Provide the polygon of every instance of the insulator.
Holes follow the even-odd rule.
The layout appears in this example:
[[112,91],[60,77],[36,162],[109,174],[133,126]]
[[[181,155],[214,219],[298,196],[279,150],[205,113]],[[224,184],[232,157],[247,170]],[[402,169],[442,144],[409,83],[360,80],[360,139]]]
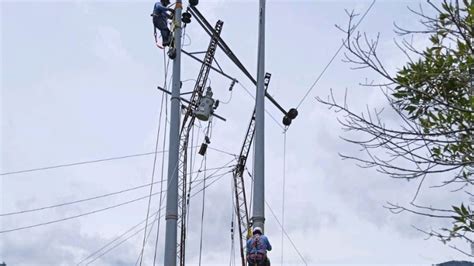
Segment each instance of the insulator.
[[207,136],[205,136],[205,141],[208,145],[209,144],[211,143],[209,137]]
[[218,108],[217,107],[219,106],[220,101],[218,100],[216,100],[213,108],[214,110]]
[[199,1],[200,0],[189,0],[189,4],[192,6],[194,6],[198,5]]
[[285,126],[289,126],[291,124],[292,120],[293,119],[291,119],[287,116],[285,115],[283,119],[283,123]]

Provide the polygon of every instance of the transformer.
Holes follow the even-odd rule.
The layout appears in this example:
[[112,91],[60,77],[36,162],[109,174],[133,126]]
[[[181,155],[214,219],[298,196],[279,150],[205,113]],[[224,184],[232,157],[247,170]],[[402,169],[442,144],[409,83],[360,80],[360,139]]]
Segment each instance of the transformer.
[[214,108],[213,107],[215,100],[212,98],[213,94],[210,87],[208,87],[206,91],[206,94],[201,98],[198,106],[194,112],[196,118],[197,118],[202,121],[208,121],[213,112]]

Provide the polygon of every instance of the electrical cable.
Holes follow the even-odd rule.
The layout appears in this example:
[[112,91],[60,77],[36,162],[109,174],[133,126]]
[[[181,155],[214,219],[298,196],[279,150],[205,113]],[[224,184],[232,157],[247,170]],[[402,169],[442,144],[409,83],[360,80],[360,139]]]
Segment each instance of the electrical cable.
[[221,104],[225,104],[223,105],[228,104],[229,104],[233,97],[233,91],[234,90],[230,91],[230,95],[228,100],[226,101],[222,101],[218,102]]
[[[290,242],[295,250],[298,254],[302,261],[307,265],[307,263],[294,243],[283,227],[281,223],[277,217],[273,210],[267,201],[265,201],[265,203],[270,210],[272,215],[275,219],[280,227],[282,231]],[[251,173],[249,172],[248,168],[245,168],[247,173],[248,173],[252,180],[253,181],[253,177]],[[253,187],[253,182],[251,183]],[[252,190],[253,192],[253,189]]]
[[[87,265],[91,263],[101,257],[129,239],[144,230],[144,226],[142,229],[136,232],[131,236],[128,237],[124,240],[119,243],[100,255],[92,261],[87,264]],[[116,238],[112,241],[105,245],[99,250],[94,252],[96,254],[102,250],[107,246],[121,238],[122,235],[123,237],[127,233],[131,231],[138,226],[146,221],[144,220],[143,219],[140,223],[127,230],[127,231]],[[210,186],[227,174],[231,173],[233,171],[229,171],[222,174],[217,175],[213,176],[208,176],[207,179],[216,178],[218,178],[217,179],[207,185],[206,188]],[[201,189],[197,191],[192,195],[190,196],[193,197],[200,193],[203,190]],[[84,262],[87,259],[83,259],[80,263]],[[158,211],[160,211],[165,208],[163,207]],[[90,254],[88,258],[92,257]],[[161,215],[160,218],[162,217]]]
[[[350,39],[346,38],[340,46],[336,52],[327,64],[311,86],[301,100],[297,106],[296,109],[298,109],[309,94],[314,88],[331,64],[337,56],[344,46],[347,41]],[[366,16],[373,6],[377,0],[373,0],[372,2],[361,18],[351,31],[352,32],[356,29]]]
[[[154,155],[155,153],[156,152],[146,152],[148,153],[143,153],[121,156],[113,157],[101,159],[86,161],[77,162],[73,163],[63,164],[51,166],[21,170],[19,170],[8,172],[0,173],[0,176],[13,175],[23,173],[39,171],[61,168],[75,166],[87,164],[97,163],[109,161],[125,159],[130,158],[146,156],[150,155]],[[211,149],[230,155],[235,156],[235,154],[230,153],[214,148],[208,147]],[[166,153],[169,151],[167,150],[157,151],[156,153]]]
[[[145,228],[144,233],[142,246],[140,254],[140,266],[142,265],[142,262],[145,245],[147,228],[151,202],[151,197],[153,190],[153,185],[150,186],[149,198],[147,207],[146,218]],[[155,150],[158,150],[159,140],[160,140],[161,126],[162,117],[163,105],[165,97],[165,93],[163,92],[162,94],[161,105],[158,122],[158,127],[155,146]],[[153,165],[151,179],[151,183],[153,183],[155,174],[157,159],[157,155],[155,154],[153,162]],[[165,71],[165,90],[166,88],[167,70],[166,68]],[[166,56],[164,53],[164,63],[166,66]]]
[[[280,128],[284,130],[284,128],[269,111],[265,108],[265,111],[270,117]],[[240,83],[237,84],[240,85],[247,93],[249,95],[254,99],[255,99],[255,95],[254,97],[253,95],[249,90],[249,89],[244,86]]]
[[121,241],[104,252],[102,253],[98,256],[92,260],[87,263],[86,265],[90,265],[91,264],[98,259],[102,257],[112,250],[119,246],[131,238],[137,235],[146,229],[143,227],[131,235]]
[[[146,156],[155,154],[156,152],[146,152],[148,153],[143,153],[128,155],[123,156],[113,157],[102,159],[86,161],[77,162],[73,163],[63,164],[51,166],[21,170],[14,171],[8,172],[0,173],[0,176],[12,175],[17,174],[30,172],[46,170],[60,168],[74,166],[87,164],[103,162],[107,161],[118,160],[136,157]],[[169,152],[166,150],[162,150],[164,151],[158,151],[157,153],[164,153]]]
[[225,154],[232,156],[236,158],[238,155],[233,153],[225,152],[227,151],[222,150],[212,147],[208,146],[208,149],[214,150],[222,153]]
[[[130,232],[142,224],[147,220],[145,219],[143,219],[137,224],[133,226],[117,237],[103,246],[99,249],[92,253],[90,255],[83,259],[75,265],[79,265],[83,262],[91,258],[95,255],[103,250]],[[157,210],[154,214],[158,213],[158,211]],[[144,228],[143,226],[142,231]]]
[[[119,207],[139,201],[144,199],[148,197],[149,196],[145,196],[143,197],[142,197],[131,200],[107,207],[91,211],[77,215],[67,217],[60,219],[34,224],[32,225],[19,227],[11,229],[2,230],[1,229],[0,234],[12,232],[22,230],[28,229],[41,226],[46,225],[52,224],[77,218],[93,214],[112,209]],[[152,196],[153,196],[159,193],[154,193]]]
[[[46,222],[39,223],[27,226],[18,227],[10,229],[2,230],[1,229],[0,234],[23,230],[37,227],[56,223],[73,219],[93,214],[101,212],[119,207],[139,201],[147,198],[150,196],[145,196],[138,198],[124,202],[114,205],[99,209],[98,209],[84,213],[63,218]],[[154,196],[160,193],[162,191],[154,193],[151,195]],[[212,177],[208,177],[210,178],[214,178],[213,175]],[[229,173],[228,171],[224,174]],[[225,168],[220,168],[223,169]]]
[[[148,240],[150,236],[153,231],[154,226],[157,222],[161,220],[158,213],[156,213],[154,219],[153,217],[153,221],[151,224],[150,228],[147,235],[146,230],[144,232],[146,233],[144,233],[146,237],[145,238],[145,243],[148,243]],[[136,260],[135,265],[136,266],[137,266],[140,261],[141,264],[143,257],[143,253],[140,252],[140,253]],[[159,211],[160,213],[162,209],[162,208],[160,206]]]
[[31,209],[17,211],[5,213],[0,213],[0,217],[7,216],[22,214],[32,212],[40,211],[53,208],[61,207],[74,204],[85,202],[93,200],[107,197],[132,191],[142,188],[144,188],[154,184],[161,183],[161,181],[156,181],[158,182],[150,183],[130,188],[97,196],[87,198],[68,202],[57,204],[42,207]]
[[308,265],[306,261],[290,237],[287,233],[285,229],[282,226],[282,225],[278,219],[270,205],[269,205],[267,201],[265,201],[265,203],[269,209],[272,215],[275,219],[279,225],[282,231],[290,242],[295,250],[298,254],[301,259],[305,265]]
[[[129,188],[109,193],[91,197],[62,203],[51,205],[36,208],[3,213],[0,214],[0,217],[4,216],[8,216],[21,214],[39,211],[60,207],[66,206],[89,201],[116,195],[136,190],[160,183],[163,184],[164,181],[168,181],[165,178],[163,181],[159,181],[142,185]],[[222,167],[210,168],[207,170],[216,170],[232,167],[234,166],[228,166],[226,165]],[[200,173],[199,170],[194,173]],[[165,155],[163,152],[163,158]]]

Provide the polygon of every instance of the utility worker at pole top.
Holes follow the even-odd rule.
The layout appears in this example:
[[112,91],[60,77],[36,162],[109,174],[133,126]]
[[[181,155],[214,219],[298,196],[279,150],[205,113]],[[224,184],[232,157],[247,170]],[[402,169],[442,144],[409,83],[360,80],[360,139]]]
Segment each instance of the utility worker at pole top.
[[[168,27],[167,23],[167,19],[172,19],[173,15],[174,9],[166,7],[170,4],[170,0],[162,0],[160,1],[155,3],[154,7],[153,12],[151,15],[153,18],[153,22],[155,29],[155,39],[156,37],[156,27],[160,30],[162,38],[162,43],[163,47],[166,46],[170,45],[171,41],[171,33]],[[173,12],[170,14],[166,13],[168,12]]]
[[247,242],[246,248],[247,252],[247,261],[249,266],[270,266],[270,261],[267,256],[267,250],[270,251],[273,249],[267,237],[262,233],[262,229],[259,227],[254,227],[252,236]]

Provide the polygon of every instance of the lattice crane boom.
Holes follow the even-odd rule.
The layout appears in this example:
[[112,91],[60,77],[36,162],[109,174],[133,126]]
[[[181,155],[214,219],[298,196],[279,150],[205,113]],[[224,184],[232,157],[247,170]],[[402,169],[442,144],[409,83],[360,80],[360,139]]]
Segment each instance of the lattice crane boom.
[[[233,176],[235,199],[236,202],[235,207],[239,230],[238,228],[240,239],[240,251],[242,262],[242,266],[246,266],[245,251],[245,244],[248,237],[248,232],[250,225],[245,188],[243,176],[248,156],[253,140],[255,132],[255,109],[254,109],[240,153],[238,158],[238,162],[233,171]],[[267,91],[271,76],[270,73],[265,73],[264,84],[265,89]]]
[[194,112],[203,94],[203,91],[208,79],[209,74],[216,50],[217,46],[217,36],[219,36],[223,26],[223,22],[219,20],[216,24],[214,32],[215,35],[212,37],[205,56],[192,94],[190,98],[189,104],[186,108],[180,133],[179,160],[178,165],[178,185],[179,189],[178,198],[178,227],[180,234],[178,241],[178,257],[179,265],[184,266],[185,264],[185,249],[186,237],[187,205],[189,202],[187,199],[188,189],[187,170],[188,150],[189,136],[195,120]]

